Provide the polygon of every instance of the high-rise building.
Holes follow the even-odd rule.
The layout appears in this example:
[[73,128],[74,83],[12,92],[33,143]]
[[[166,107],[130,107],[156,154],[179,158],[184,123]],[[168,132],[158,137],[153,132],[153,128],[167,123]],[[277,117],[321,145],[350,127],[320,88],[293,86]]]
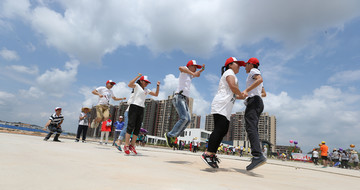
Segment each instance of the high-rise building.
[[[230,119],[230,123],[228,132],[222,141],[237,141],[236,146],[239,145],[247,147],[249,146],[249,144],[246,131],[245,126],[244,112],[237,112],[231,115]],[[273,145],[271,151],[275,151],[276,141],[276,116],[271,116],[267,113],[262,113],[260,117],[258,127],[259,137],[261,141],[267,141]],[[214,131],[214,125],[213,116],[210,114],[206,116],[205,130],[210,131]]]
[[187,127],[190,128],[200,128],[201,116],[200,116],[196,114],[192,114],[191,118],[191,122],[189,126]]
[[[179,119],[179,117],[174,106],[173,107],[172,101],[174,97],[173,95],[169,96],[168,95],[168,99],[158,101],[158,104],[156,112],[156,117],[154,131],[154,136],[163,136],[163,134],[171,130],[176,123]],[[190,113],[191,116],[192,114],[193,100],[192,98],[188,98],[187,102]],[[200,125],[200,119],[198,119],[195,124],[196,126]],[[190,126],[189,124],[188,129]]]
[[158,104],[158,103],[159,102],[154,100],[150,98],[145,100],[145,108],[144,113],[142,129],[143,128],[149,131],[149,135],[153,135],[154,133],[154,129],[156,117],[156,112]]
[[207,116],[206,114],[205,123],[205,130],[208,131],[212,132],[214,129],[214,121],[213,116],[212,114],[208,114]]

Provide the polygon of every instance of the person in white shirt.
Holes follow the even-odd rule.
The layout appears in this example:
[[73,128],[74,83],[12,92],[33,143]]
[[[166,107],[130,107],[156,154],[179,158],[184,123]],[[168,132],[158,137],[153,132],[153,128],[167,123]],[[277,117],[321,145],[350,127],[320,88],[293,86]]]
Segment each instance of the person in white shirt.
[[248,75],[246,82],[246,88],[243,92],[243,96],[247,97],[244,102],[246,106],[245,113],[245,125],[248,136],[251,146],[251,153],[253,156],[251,163],[246,167],[247,170],[251,170],[266,163],[266,158],[263,156],[258,131],[258,124],[260,116],[264,108],[264,105],[261,97],[263,89],[263,79],[260,71],[258,68],[260,64],[258,59],[253,57],[248,60],[245,70]]
[[318,149],[314,149],[312,153],[312,158],[315,165],[318,165],[319,153],[317,150]]
[[[203,72],[205,68],[204,64],[201,66],[196,64],[196,60],[190,60],[186,66],[179,67],[180,72],[179,79],[179,83],[172,102],[179,116],[179,119],[170,132],[164,134],[166,141],[167,146],[172,147],[174,146],[175,139],[185,130],[190,123],[191,119],[189,109],[187,103],[187,98],[189,97],[191,84],[192,79],[196,77],[200,77],[201,72]],[[196,70],[201,68],[201,70]]]
[[211,105],[211,113],[214,119],[214,130],[211,134],[209,139],[207,151],[204,152],[201,157],[204,162],[213,168],[219,168],[218,164],[219,162],[216,156],[216,153],[221,142],[223,138],[228,132],[231,114],[232,109],[236,99],[243,99],[245,98],[239,89],[238,84],[238,80],[236,76],[241,66],[245,66],[245,61],[238,61],[235,57],[231,57],[226,60],[225,64],[222,68],[222,75],[219,84],[217,93],[214,98]]
[[80,138],[81,133],[82,135],[82,142],[85,142],[86,140],[86,136],[88,128],[90,124],[90,116],[89,111],[90,113],[90,108],[86,107],[83,107],[81,110],[81,112],[79,118],[79,123],[78,127],[77,134],[75,142],[79,142]]
[[[130,151],[136,154],[135,146],[138,134],[139,134],[144,115],[145,101],[146,95],[151,95],[157,97],[159,93],[159,89],[160,83],[158,80],[157,84],[157,88],[155,93],[148,89],[145,89],[150,82],[147,76],[143,76],[139,73],[136,77],[129,82],[128,87],[133,88],[133,99],[129,107],[128,118],[128,125],[126,130],[125,141],[124,151],[128,156],[130,153]],[[132,137],[131,142],[129,141],[132,133]]]
[[123,100],[127,99],[125,98],[119,98],[115,97],[112,90],[111,89],[116,83],[111,80],[107,80],[105,88],[104,86],[99,87],[92,91],[93,94],[99,96],[98,105],[97,103],[96,110],[97,116],[95,120],[93,122],[92,121],[91,128],[95,128],[99,126],[99,124],[101,121],[105,121],[109,119],[110,109],[109,103],[111,98],[116,101]]

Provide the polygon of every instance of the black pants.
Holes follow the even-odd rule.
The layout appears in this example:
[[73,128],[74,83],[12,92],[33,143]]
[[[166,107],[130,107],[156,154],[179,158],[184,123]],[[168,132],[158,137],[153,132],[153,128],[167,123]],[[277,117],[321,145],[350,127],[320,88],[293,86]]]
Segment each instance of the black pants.
[[86,136],[88,128],[88,126],[86,125],[79,125],[78,127],[76,139],[79,140],[80,138],[81,132],[82,134],[82,140],[84,141],[86,140]]
[[128,124],[127,131],[125,131],[129,134],[132,134],[136,136],[139,134],[143,119],[144,112],[144,108],[133,104],[131,104],[129,109],[128,118]]
[[56,134],[54,138],[54,140],[58,140],[59,137],[62,132],[62,129],[57,127],[57,125],[49,125],[48,128],[50,131],[46,137],[45,138],[45,139],[49,139],[53,133],[57,133]]
[[262,155],[262,148],[261,148],[259,136],[258,131],[258,124],[260,116],[264,108],[263,102],[260,96],[254,96],[247,99],[247,106],[245,112],[245,117],[246,131],[248,135],[248,138],[250,142],[251,146],[251,153],[252,155],[257,157]]
[[208,148],[208,152],[211,152],[216,153],[219,146],[223,138],[227,133],[229,128],[229,121],[225,116],[218,114],[213,114],[214,122],[214,130],[211,134],[209,139]]

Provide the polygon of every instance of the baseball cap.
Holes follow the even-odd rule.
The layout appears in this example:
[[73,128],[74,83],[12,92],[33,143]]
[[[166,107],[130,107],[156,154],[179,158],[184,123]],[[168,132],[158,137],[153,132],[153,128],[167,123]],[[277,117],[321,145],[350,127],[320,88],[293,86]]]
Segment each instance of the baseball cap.
[[225,63],[225,67],[226,66],[231,63],[234,62],[238,64],[240,66],[245,66],[245,62],[243,61],[238,61],[235,57],[231,57],[227,59]]
[[253,57],[251,58],[246,62],[252,64],[259,66],[260,64],[259,65],[259,60],[257,58]]
[[113,82],[115,81],[109,80],[105,83],[107,84],[110,83],[114,85],[117,83]]
[[63,109],[61,107],[57,107],[56,106],[55,111]]
[[123,116],[119,116],[119,118],[123,118]]
[[186,66],[188,67],[192,65],[196,66],[198,69],[202,68],[202,66],[201,65],[197,65],[196,61],[194,60],[190,60],[187,64]]
[[148,76],[141,76],[139,80],[142,81],[146,81],[146,82],[151,84],[152,83],[148,80]]

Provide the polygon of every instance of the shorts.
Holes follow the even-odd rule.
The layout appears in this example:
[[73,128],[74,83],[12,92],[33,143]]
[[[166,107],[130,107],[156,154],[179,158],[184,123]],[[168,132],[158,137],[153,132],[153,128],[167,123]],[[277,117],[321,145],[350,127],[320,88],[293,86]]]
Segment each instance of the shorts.
[[108,105],[97,105],[96,108],[97,118],[101,118],[102,120],[105,119],[109,118],[110,108]]
[[324,160],[328,160],[328,157],[326,156],[321,156],[321,159]]

